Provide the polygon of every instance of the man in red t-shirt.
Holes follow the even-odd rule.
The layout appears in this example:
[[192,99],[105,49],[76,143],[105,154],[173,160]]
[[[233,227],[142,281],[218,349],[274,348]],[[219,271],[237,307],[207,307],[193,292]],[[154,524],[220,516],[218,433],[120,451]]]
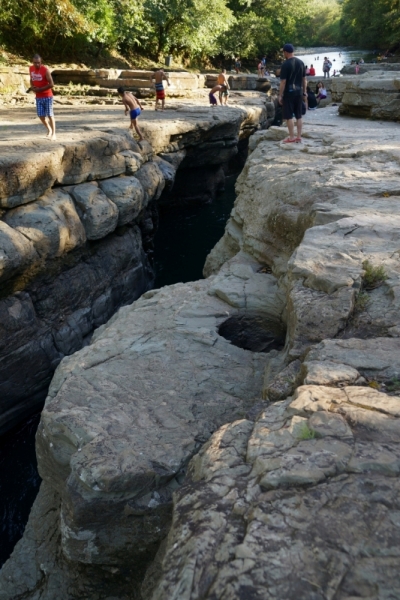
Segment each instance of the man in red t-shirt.
[[311,76],[315,76],[316,72],[315,69],[311,63],[311,66],[309,70],[309,75]]
[[36,96],[36,104],[38,116],[47,129],[47,139],[56,140],[56,130],[53,109],[53,96],[52,89],[54,85],[52,77],[49,68],[43,65],[40,55],[35,54],[33,58],[33,64],[29,69],[31,85],[31,90],[35,92]]

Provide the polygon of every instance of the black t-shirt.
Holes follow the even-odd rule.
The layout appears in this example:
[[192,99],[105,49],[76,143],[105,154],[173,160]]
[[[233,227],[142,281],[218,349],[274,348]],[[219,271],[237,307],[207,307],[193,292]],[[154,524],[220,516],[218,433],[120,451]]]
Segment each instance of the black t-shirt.
[[280,75],[280,80],[286,80],[284,95],[301,95],[303,92],[303,79],[305,76],[305,67],[303,62],[295,56],[284,61],[281,68]]
[[307,92],[308,100],[308,107],[311,108],[316,108],[317,106],[317,100],[315,94],[310,90],[311,91]]

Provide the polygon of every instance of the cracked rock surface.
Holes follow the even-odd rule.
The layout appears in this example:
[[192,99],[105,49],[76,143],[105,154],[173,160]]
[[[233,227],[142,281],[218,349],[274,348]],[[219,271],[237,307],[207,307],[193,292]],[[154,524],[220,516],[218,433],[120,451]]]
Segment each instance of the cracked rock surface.
[[[286,132],[275,127],[250,139],[251,153],[237,184],[238,196],[224,235],[207,259],[205,280],[149,292],[98,330],[89,346],[62,361],[53,380],[37,438],[39,466],[45,484],[26,531],[0,576],[0,599],[53,600],[57,584],[67,598],[110,598],[108,578],[115,574],[112,598],[151,600],[249,599],[282,600],[396,600],[399,596],[400,489],[399,278],[398,229],[399,225],[398,126],[339,119],[336,109],[328,108],[310,115],[302,144],[281,145]],[[383,269],[384,277],[367,287],[365,261]],[[37,524],[37,514],[46,514],[43,520],[46,540]],[[260,353],[250,346],[255,337],[264,351]],[[21,556],[30,566],[22,573]],[[99,569],[106,573],[104,584],[98,577]],[[286,340],[278,346],[278,329]],[[50,501],[51,513],[43,508]]]

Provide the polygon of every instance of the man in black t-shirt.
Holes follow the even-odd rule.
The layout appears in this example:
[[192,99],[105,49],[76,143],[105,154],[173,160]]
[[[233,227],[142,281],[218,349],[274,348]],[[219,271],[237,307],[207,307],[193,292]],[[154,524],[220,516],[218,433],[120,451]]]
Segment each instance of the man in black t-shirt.
[[[307,84],[305,74],[305,67],[303,62],[294,56],[294,49],[292,44],[284,44],[283,51],[285,60],[281,68],[280,75],[279,102],[282,106],[283,118],[287,120],[289,135],[282,143],[301,142],[302,122],[302,104],[306,96],[306,88]],[[294,126],[293,117],[296,117],[297,138],[294,133]]]

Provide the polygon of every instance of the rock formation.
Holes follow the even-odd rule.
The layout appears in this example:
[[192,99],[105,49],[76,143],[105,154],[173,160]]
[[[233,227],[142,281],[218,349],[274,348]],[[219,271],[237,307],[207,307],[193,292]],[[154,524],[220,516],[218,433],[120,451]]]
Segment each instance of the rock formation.
[[148,141],[137,144],[127,131],[115,128],[115,121],[99,121],[100,132],[87,127],[84,131],[69,118],[67,134],[61,133],[59,142],[52,144],[35,141],[8,144],[0,160],[0,245],[3,250],[0,264],[0,432],[9,428],[35,409],[44,399],[54,369],[63,357],[71,354],[87,343],[94,329],[108,320],[120,306],[134,301],[154,283],[151,263],[154,210],[164,188],[171,189],[177,169],[198,169],[202,181],[207,177],[210,183],[207,194],[198,199],[196,185],[186,182],[186,199],[209,201],[225,178],[222,168],[238,151],[238,145],[267,119],[264,100],[252,98],[248,107],[229,108],[213,116],[208,109],[188,107],[176,111],[173,119],[149,119],[142,124]]
[[25,533],[0,575],[0,599],[142,598],[155,600],[221,598],[310,599],[395,598],[399,595],[398,570],[400,441],[399,281],[397,125],[342,120],[331,108],[312,114],[301,144],[281,145],[286,132],[278,127],[253,135],[250,141],[251,154],[237,184],[238,196],[223,237],[208,257],[203,281],[150,291],[95,332],[91,344],[60,363],[50,388],[37,437],[38,466],[44,482]]
[[332,98],[336,102],[341,102],[340,114],[359,117],[389,120],[396,121],[400,121],[400,111],[398,105],[398,101],[400,86],[400,78],[395,72],[377,71],[372,71],[361,76],[336,78],[332,80],[331,85]]

